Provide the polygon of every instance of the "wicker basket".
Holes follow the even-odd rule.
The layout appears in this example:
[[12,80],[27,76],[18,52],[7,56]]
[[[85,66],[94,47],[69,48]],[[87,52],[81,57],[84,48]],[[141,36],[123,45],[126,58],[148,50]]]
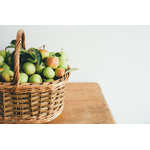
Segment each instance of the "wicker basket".
[[63,100],[65,96],[66,90],[67,85],[70,74],[70,73],[65,74],[63,77],[58,79],[53,82],[35,83],[19,83],[19,61],[20,45],[22,42],[22,46],[25,50],[25,34],[23,30],[19,30],[17,34],[16,45],[15,43],[14,64],[14,77],[13,82],[0,82],[0,123],[19,123],[23,124],[28,123],[26,124],[35,123],[44,123],[50,121],[54,119],[61,114],[62,111],[64,107],[64,102]]

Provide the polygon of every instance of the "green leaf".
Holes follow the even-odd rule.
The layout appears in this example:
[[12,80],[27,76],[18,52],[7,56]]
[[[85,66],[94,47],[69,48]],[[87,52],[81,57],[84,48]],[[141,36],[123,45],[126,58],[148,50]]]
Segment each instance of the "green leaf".
[[27,61],[30,57],[32,60],[32,56],[28,53],[20,53],[20,61],[22,61],[26,60]]
[[16,40],[12,40],[10,43],[10,44],[15,45]]
[[60,57],[61,55],[61,54],[57,52],[58,53],[55,53],[56,58],[57,57]]
[[28,53],[25,49],[21,48],[20,49],[20,53]]
[[28,61],[33,63],[37,62],[37,58],[36,57],[35,52],[30,52],[32,53],[27,53],[31,56],[27,58]]
[[34,49],[32,50],[36,53],[35,54],[36,57],[39,67],[42,61],[42,56],[40,52],[40,51],[37,50],[39,49]]
[[30,62],[35,63],[37,62],[37,59],[35,58],[28,58],[29,63]]
[[64,73],[67,74],[67,73],[72,71],[79,70],[78,68],[71,68]]
[[15,48],[15,45],[10,45],[6,47],[5,50],[8,48]]

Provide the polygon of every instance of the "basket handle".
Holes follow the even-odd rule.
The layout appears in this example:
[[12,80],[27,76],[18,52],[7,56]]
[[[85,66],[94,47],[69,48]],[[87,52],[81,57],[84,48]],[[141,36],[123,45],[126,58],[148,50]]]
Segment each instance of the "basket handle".
[[22,48],[26,49],[25,42],[25,34],[24,30],[20,29],[17,33],[17,34],[15,45],[14,58],[14,76],[13,78],[14,86],[11,91],[11,92],[16,93],[19,87],[19,62],[20,64],[19,59],[20,49],[21,39],[22,41]]

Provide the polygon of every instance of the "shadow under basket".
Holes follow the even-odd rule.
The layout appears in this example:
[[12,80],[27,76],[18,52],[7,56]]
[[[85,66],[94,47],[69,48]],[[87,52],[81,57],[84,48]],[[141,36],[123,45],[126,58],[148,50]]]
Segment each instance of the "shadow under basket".
[[[52,82],[34,83],[19,83],[19,61],[20,45],[22,42],[22,46],[25,50],[25,35],[23,30],[19,30],[17,34],[16,45],[15,43],[14,65],[14,81],[12,82],[0,82],[0,123],[9,124],[17,123],[21,124],[40,123],[45,123],[51,121],[61,114],[63,110],[64,106],[64,99],[68,82],[69,76],[70,76],[70,72],[64,75],[63,77],[56,80]],[[69,65],[68,68],[69,70]]]

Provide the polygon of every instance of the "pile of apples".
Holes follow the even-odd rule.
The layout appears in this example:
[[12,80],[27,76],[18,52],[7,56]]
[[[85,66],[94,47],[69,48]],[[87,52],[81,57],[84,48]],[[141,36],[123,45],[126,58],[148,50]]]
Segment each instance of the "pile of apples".
[[[23,57],[28,56],[34,56],[36,52],[41,58],[41,61],[39,65],[38,61],[36,57],[33,61],[30,57],[25,60],[20,66],[21,67],[20,70],[19,82],[22,83],[26,83],[30,82],[33,83],[52,82],[61,77],[66,73],[68,66],[68,60],[66,52],[65,53],[62,49],[60,52],[50,52],[47,50],[45,50],[45,46],[43,44],[43,49],[41,48],[37,49],[37,51],[33,51],[36,49],[34,48],[29,48],[27,51],[22,49],[23,54],[25,54],[22,58],[20,55],[20,59],[26,59]],[[0,53],[0,81],[3,82],[11,82],[13,81],[14,71],[12,66],[14,66],[12,59],[12,52],[9,52],[5,50],[1,50]]]

